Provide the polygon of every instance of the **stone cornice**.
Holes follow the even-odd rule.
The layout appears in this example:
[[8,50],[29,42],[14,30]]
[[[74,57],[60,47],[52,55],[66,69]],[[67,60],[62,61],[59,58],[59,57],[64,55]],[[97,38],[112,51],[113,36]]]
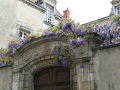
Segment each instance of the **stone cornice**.
[[27,0],[20,0],[18,1],[22,1],[27,4],[37,9],[42,11],[43,12],[47,11],[46,10],[44,7],[36,5],[36,4],[31,1]]
[[120,0],[115,0],[111,1],[111,5],[112,3],[113,5],[119,3],[120,3]]
[[115,44],[106,46],[102,46],[93,48],[93,50],[98,50],[107,49],[120,46],[120,43]]
[[64,37],[51,36],[47,37],[42,37],[35,39],[34,39],[20,48],[19,47],[18,53],[20,53],[24,52],[29,49],[32,48],[36,47],[37,46],[41,45],[48,42],[55,41],[61,41],[66,42],[68,39],[68,37],[62,36]]
[[56,19],[61,20],[59,19],[64,18],[56,14],[54,15]]

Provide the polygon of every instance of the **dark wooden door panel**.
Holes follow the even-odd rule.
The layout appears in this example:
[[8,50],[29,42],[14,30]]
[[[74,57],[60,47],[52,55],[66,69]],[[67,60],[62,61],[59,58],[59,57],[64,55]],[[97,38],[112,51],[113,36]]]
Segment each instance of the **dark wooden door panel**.
[[38,73],[34,76],[34,81],[35,87],[34,85],[35,89],[36,90],[70,90],[70,70],[67,68],[57,68],[59,67],[55,68],[57,67],[51,67],[53,68],[49,68]]
[[38,90],[50,90],[50,87],[39,87]]
[[55,80],[55,81],[59,82],[64,81],[69,81],[70,79],[70,77],[69,72],[68,72],[61,70],[57,69],[59,70],[55,70],[55,78],[54,76]]
[[62,85],[58,86],[56,86],[55,85],[54,90],[70,90],[70,85]]

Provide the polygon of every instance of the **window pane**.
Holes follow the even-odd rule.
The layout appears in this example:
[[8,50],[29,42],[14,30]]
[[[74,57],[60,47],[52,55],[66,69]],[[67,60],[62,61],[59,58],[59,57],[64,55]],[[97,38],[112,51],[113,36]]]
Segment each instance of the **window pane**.
[[28,34],[24,33],[24,37],[25,36]]
[[21,38],[22,36],[22,32],[20,30],[19,35]]

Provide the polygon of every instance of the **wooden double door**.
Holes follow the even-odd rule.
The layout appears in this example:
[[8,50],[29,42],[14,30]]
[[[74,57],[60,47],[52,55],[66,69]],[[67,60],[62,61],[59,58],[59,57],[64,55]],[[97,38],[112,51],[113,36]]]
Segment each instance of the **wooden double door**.
[[41,71],[34,76],[34,90],[70,90],[70,70],[68,68],[58,67],[53,67],[46,69],[42,71]]

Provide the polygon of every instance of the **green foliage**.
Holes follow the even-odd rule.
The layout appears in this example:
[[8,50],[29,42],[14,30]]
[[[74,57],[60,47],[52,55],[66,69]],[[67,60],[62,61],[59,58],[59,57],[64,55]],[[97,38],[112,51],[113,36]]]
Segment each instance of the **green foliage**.
[[6,57],[5,55],[7,51],[7,49],[5,49],[1,48],[0,51],[1,54],[0,61],[1,62],[7,61],[5,62],[9,63],[13,60],[13,56],[11,55],[10,55]]
[[111,17],[115,20],[113,21],[118,21],[120,16],[120,15],[114,15]]
[[60,21],[65,23],[69,21],[73,22],[74,24],[74,20],[63,18],[61,19],[60,20]]
[[85,28],[85,30],[91,30],[92,28],[92,24],[87,24]]
[[76,24],[76,27],[80,28],[81,25],[78,21]]
[[9,40],[9,43],[17,43],[19,41],[15,40]]
[[27,34],[25,37],[25,38],[30,37],[34,38],[35,37],[41,34],[37,33],[38,34],[34,33],[30,33],[32,34]]
[[94,21],[90,24],[94,25],[101,24],[97,21]]
[[3,49],[4,48],[0,48],[0,52],[2,53],[6,53],[7,52],[7,48]]
[[52,27],[51,25],[48,29],[48,31],[55,32],[58,30],[58,25],[56,25]]
[[43,29],[39,29],[38,32],[39,33],[43,34],[42,33],[46,30],[42,28]]

